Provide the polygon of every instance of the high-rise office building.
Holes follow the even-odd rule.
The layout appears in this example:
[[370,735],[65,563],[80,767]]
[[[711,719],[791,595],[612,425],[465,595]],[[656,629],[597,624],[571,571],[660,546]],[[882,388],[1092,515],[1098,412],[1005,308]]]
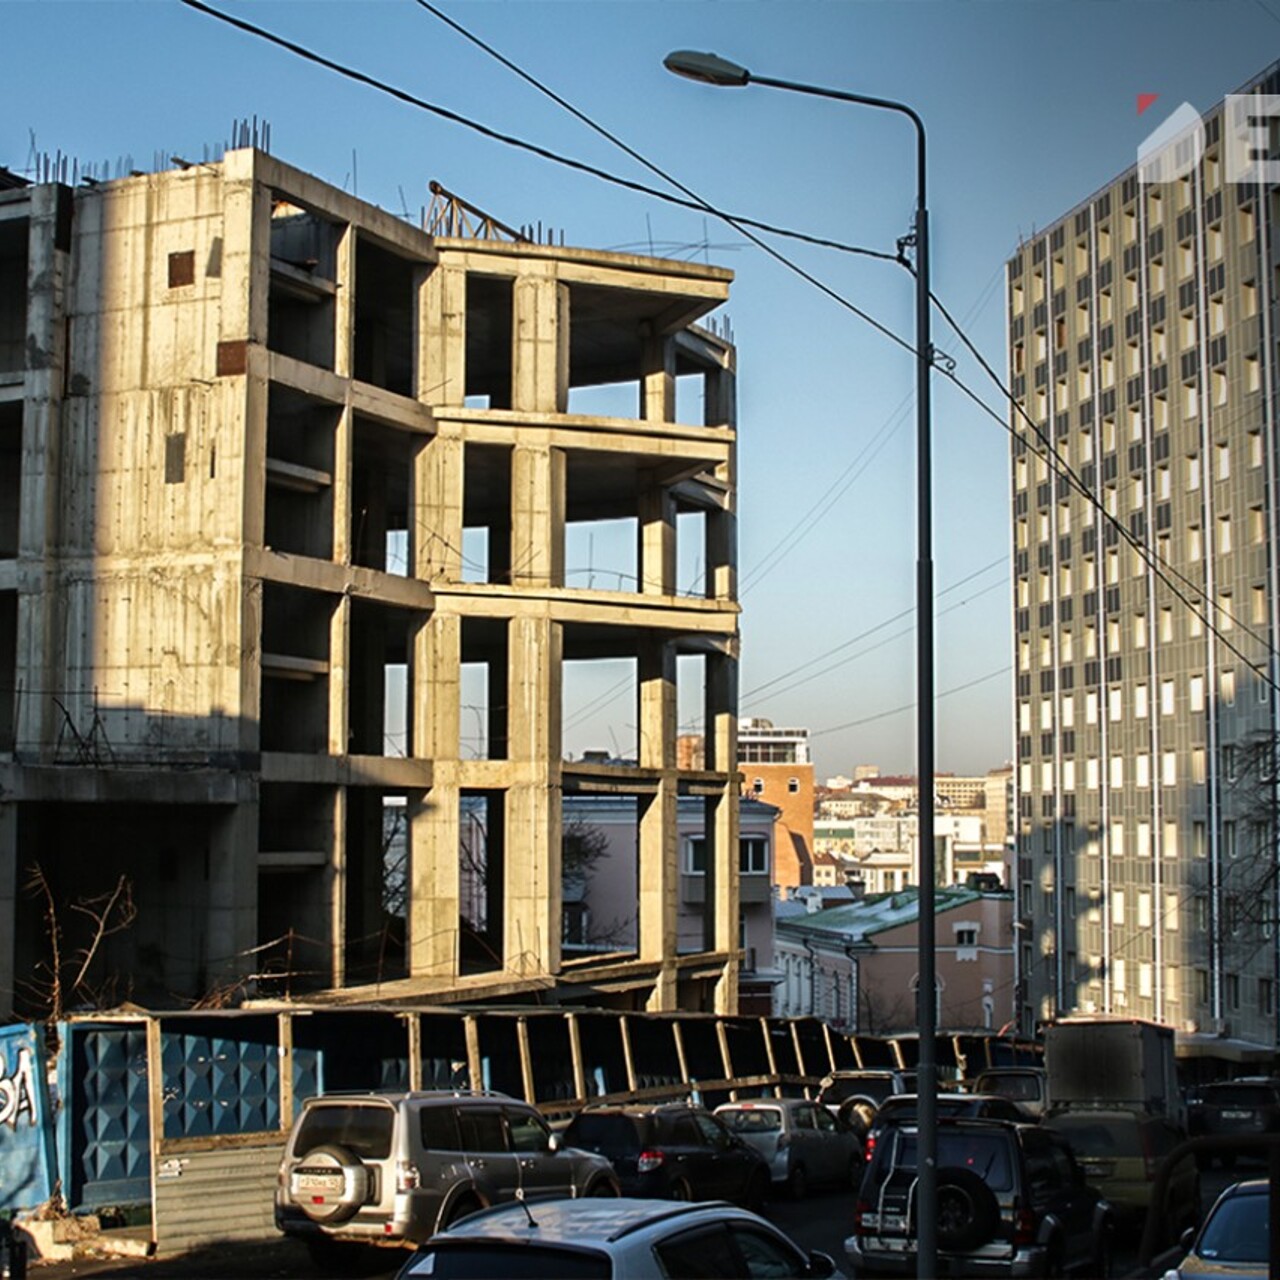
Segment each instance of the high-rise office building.
[[[1022,1026],[1073,1010],[1143,1017],[1173,1025],[1188,1049],[1232,1040],[1275,1045],[1278,966],[1274,743],[1278,728],[1276,643],[1280,599],[1276,341],[1280,193],[1249,148],[1265,137],[1263,98],[1247,110],[1231,95],[1170,144],[1156,164],[1145,159],[1021,245],[1007,267],[1010,374],[1014,396],[1012,458],[1017,768],[1018,1009]],[[1280,63],[1240,90],[1241,94],[1280,94]]]

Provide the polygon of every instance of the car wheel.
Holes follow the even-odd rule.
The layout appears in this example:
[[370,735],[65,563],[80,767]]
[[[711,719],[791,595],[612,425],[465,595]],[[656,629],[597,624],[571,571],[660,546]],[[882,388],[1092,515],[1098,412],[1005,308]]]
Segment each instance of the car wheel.
[[770,1186],[770,1177],[764,1169],[757,1169],[749,1178],[744,1198],[745,1207],[756,1212],[762,1211],[767,1200]]
[[1090,1276],[1096,1280],[1109,1280],[1112,1274],[1113,1254],[1113,1248],[1110,1230],[1103,1230],[1094,1254]]
[[807,1174],[803,1164],[797,1164],[791,1169],[788,1181],[788,1192],[792,1199],[797,1200],[805,1199],[808,1189]]
[[678,1177],[671,1182],[668,1187],[668,1199],[675,1201],[690,1201],[692,1197],[690,1186],[686,1180]]
[[469,1194],[460,1197],[452,1203],[442,1215],[437,1227],[438,1231],[446,1229],[464,1217],[484,1207],[477,1198]]
[[968,1169],[959,1167],[943,1167],[937,1173],[937,1239],[940,1247],[949,1251],[962,1252],[976,1248],[990,1241],[996,1233],[1000,1219],[999,1205],[994,1194],[981,1177]]
[[[334,1144],[327,1144],[315,1148],[306,1153],[290,1173],[289,1192],[291,1200],[314,1222],[325,1225],[339,1224],[353,1218],[369,1194],[369,1171],[360,1159],[346,1147]],[[331,1184],[336,1178],[341,1180],[341,1190],[334,1193],[301,1187],[301,1178],[316,1180],[323,1179]]]
[[609,1178],[600,1178],[587,1189],[586,1196],[590,1198],[617,1198],[620,1194],[620,1190],[617,1184]]

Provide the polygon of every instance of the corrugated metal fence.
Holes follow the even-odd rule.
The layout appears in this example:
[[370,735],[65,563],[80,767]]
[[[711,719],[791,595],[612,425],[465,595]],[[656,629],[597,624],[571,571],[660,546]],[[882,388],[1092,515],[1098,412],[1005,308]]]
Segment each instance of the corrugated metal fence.
[[[173,1250],[216,1239],[269,1237],[273,1233],[272,1202],[276,1168],[291,1121],[305,1098],[324,1092],[394,1088],[493,1088],[533,1102],[549,1115],[566,1114],[593,1101],[695,1095],[711,1105],[734,1096],[804,1092],[835,1068],[914,1065],[917,1041],[842,1035],[817,1020],[612,1012],[599,1010],[309,1009],[291,1006],[279,1011],[182,1012],[93,1017],[62,1024],[57,1076],[57,1180],[71,1209],[149,1202],[157,1247]],[[939,1037],[938,1065],[961,1076],[1033,1053],[1030,1047],[982,1035]],[[0,1208],[29,1208],[49,1196],[55,1175],[0,1185]],[[0,1124],[0,1174],[24,1160],[18,1131]],[[51,1135],[54,1121],[45,1116],[42,1131]]]

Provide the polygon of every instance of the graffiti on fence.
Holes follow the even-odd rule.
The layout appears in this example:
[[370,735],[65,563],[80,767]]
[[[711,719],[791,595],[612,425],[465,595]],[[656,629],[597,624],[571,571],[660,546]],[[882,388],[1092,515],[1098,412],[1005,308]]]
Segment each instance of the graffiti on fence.
[[37,1107],[32,1046],[28,1043],[19,1042],[15,1046],[12,1042],[6,1046],[0,1044],[0,1124],[15,1130],[21,1125],[33,1127],[37,1124]]
[[45,1044],[42,1029],[29,1025],[14,1025],[0,1028],[0,1210],[32,1209],[52,1196],[55,1179],[52,1113],[45,1072]]

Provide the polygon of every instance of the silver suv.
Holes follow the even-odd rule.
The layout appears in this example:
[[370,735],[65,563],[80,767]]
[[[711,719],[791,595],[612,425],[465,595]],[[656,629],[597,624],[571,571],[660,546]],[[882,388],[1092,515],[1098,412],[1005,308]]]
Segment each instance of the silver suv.
[[441,1091],[326,1095],[308,1100],[295,1121],[278,1171],[274,1218],[279,1231],[304,1239],[318,1264],[341,1269],[351,1265],[350,1244],[418,1244],[466,1214],[496,1203],[554,1197],[618,1196],[618,1181],[607,1158],[563,1147],[534,1107],[502,1094]]

